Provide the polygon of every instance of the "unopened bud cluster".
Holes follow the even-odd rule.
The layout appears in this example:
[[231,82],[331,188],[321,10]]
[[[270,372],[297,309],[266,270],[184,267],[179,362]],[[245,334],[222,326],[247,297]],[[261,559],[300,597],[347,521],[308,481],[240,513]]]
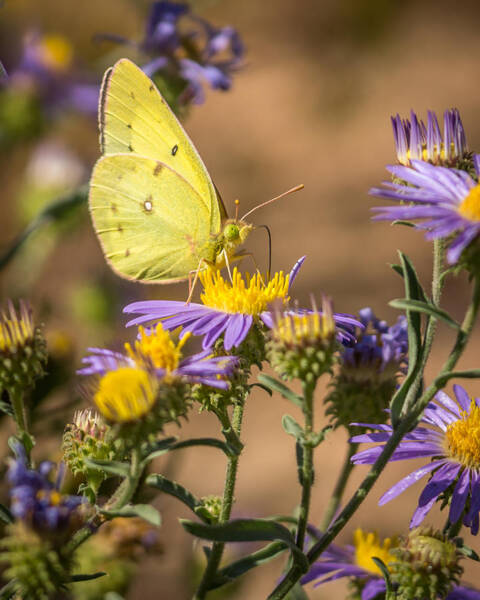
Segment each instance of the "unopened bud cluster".
[[454,541],[430,527],[419,527],[412,530],[399,546],[391,551],[397,559],[389,565],[392,581],[395,586],[397,600],[433,600],[446,597],[456,583],[457,585],[464,569],[458,564],[461,556]]

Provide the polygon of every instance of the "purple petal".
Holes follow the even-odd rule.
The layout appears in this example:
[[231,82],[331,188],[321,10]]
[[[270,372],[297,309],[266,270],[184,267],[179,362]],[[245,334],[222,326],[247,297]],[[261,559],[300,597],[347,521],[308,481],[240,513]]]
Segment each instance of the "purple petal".
[[372,600],[381,593],[385,593],[386,589],[386,585],[383,578],[371,578],[366,584],[362,591],[361,596],[361,600]]
[[436,471],[422,492],[419,498],[418,504],[422,506],[435,498],[444,491],[454,482],[460,468],[460,465],[446,463]]
[[306,258],[306,254],[305,256],[303,256],[299,259],[297,261],[292,268],[289,275],[289,286],[288,290],[290,293],[290,290],[296,277]]
[[465,469],[460,476],[455,487],[452,497],[449,515],[449,521],[453,524],[459,520],[464,510],[467,498],[469,493],[470,473],[469,469]]
[[380,499],[378,503],[381,506],[395,498],[412,485],[419,481],[423,477],[444,463],[444,461],[438,460],[423,466],[403,478],[388,490]]
[[453,388],[456,398],[463,410],[469,412],[470,408],[471,400],[468,394],[465,389],[461,385],[455,384]]

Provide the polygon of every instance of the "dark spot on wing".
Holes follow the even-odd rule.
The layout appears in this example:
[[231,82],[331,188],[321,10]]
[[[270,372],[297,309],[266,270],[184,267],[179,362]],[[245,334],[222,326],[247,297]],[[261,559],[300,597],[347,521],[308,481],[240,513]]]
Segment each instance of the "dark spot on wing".
[[132,126],[129,122],[127,125],[127,128],[132,129]]
[[116,204],[112,203],[111,204],[111,209],[113,213],[116,213],[118,209],[117,208]]
[[125,251],[125,257],[128,257],[130,254],[130,250],[127,248]]
[[130,143],[128,146],[129,151],[132,152],[134,151],[133,147]]
[[149,87],[149,91],[151,91],[151,93],[154,89],[154,87],[152,83]]
[[135,95],[133,91],[130,92],[130,97],[133,99],[135,99]]
[[117,229],[119,233],[123,233],[123,228],[120,223],[119,225],[118,223]]
[[154,168],[153,173],[154,176],[158,176],[160,173],[162,169],[162,164],[159,162],[157,162]]
[[175,156],[178,150],[178,146],[179,145],[175,144],[172,149],[171,152],[172,156]]

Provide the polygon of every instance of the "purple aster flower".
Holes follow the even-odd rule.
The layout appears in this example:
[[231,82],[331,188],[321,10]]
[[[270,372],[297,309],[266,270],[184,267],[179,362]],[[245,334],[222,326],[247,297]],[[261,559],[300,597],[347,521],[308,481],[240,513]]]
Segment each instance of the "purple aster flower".
[[42,462],[36,471],[28,468],[24,448],[18,443],[17,448],[17,458],[11,461],[8,473],[8,479],[10,483],[11,511],[15,518],[26,521],[34,528],[40,531],[50,531],[56,533],[61,533],[69,530],[73,522],[78,516],[77,508],[87,500],[83,497],[59,494],[59,490],[63,474],[63,468],[59,469],[56,481],[54,483],[48,478],[54,468],[54,464],[50,462]]
[[[464,171],[437,166],[418,160],[411,160],[412,168],[398,165],[386,167],[394,176],[406,183],[394,183],[384,182],[384,188],[372,188],[369,194],[399,202],[400,206],[378,207],[372,209],[378,213],[373,220],[423,220],[416,224],[416,228],[427,230],[426,238],[430,240],[455,236],[448,249],[447,258],[450,264],[456,263],[464,250],[480,233],[480,184]],[[480,172],[480,155],[474,155],[474,163],[477,179]]]
[[[399,542],[397,538],[385,539],[381,544],[377,534],[357,529],[354,533],[354,544],[340,547],[332,543],[322,555],[320,559],[313,564],[309,572],[302,578],[301,583],[306,584],[315,580],[314,587],[343,578],[348,578],[358,592],[362,600],[381,600],[386,592],[386,585],[379,567],[373,562],[372,557],[380,558],[387,565],[398,560],[394,554]],[[480,591],[461,585],[454,585],[452,589],[444,600],[480,600]],[[439,600],[444,598],[443,594]]]
[[420,160],[427,161],[435,165],[456,166],[460,160],[468,155],[466,137],[458,109],[445,110],[444,117],[444,130],[442,135],[436,114],[432,111],[428,111],[427,125],[416,116],[412,109],[410,119],[402,119],[399,114],[391,118],[397,158],[402,165],[410,166],[410,160]]
[[372,369],[386,377],[396,376],[399,370],[404,373],[407,362],[408,343],[407,326],[406,316],[399,316],[396,323],[390,327],[385,320],[379,320],[374,314],[370,307],[359,310],[359,319],[365,329],[357,334],[357,342],[351,347],[344,348],[342,355],[342,361],[347,370],[362,371],[366,370],[370,373]]
[[[430,402],[425,410],[419,426],[405,436],[391,457],[390,462],[430,456],[431,461],[417,469],[399,481],[381,497],[379,504],[382,505],[395,498],[412,485],[426,475],[431,475],[419,498],[418,506],[411,520],[410,527],[415,527],[420,524],[441,495],[450,499],[449,522],[455,524],[460,518],[475,536],[479,529],[480,493],[480,439],[478,435],[480,420],[480,399],[471,400],[463,387],[454,385],[455,401],[442,391],[437,393],[434,402]],[[384,445],[392,436],[392,426],[356,422],[355,425],[371,428],[375,432],[354,436],[350,441],[355,443],[364,442],[380,442],[380,444],[355,454],[352,458],[353,464],[373,464],[383,450]]]
[[[161,321],[165,329],[173,330],[181,326],[185,332],[203,336],[203,349],[209,349],[223,335],[225,349],[229,351],[243,342],[253,325],[264,326],[270,329],[274,326],[274,311],[270,309],[270,305],[277,303],[284,306],[287,301],[290,288],[305,258],[303,256],[295,265],[288,276],[281,271],[277,273],[266,283],[257,272],[252,278],[247,274],[245,280],[236,267],[233,271],[231,282],[224,279],[219,271],[207,270],[200,272],[199,277],[204,287],[201,297],[202,304],[176,301],[146,301],[129,304],[124,309],[124,313],[141,315],[128,322],[127,326]],[[352,331],[357,326],[363,326],[351,315],[334,313],[334,317],[340,342],[351,343],[355,340]],[[302,311],[286,311],[290,314]]]
[[231,26],[216,28],[206,21],[191,14],[189,6],[186,4],[162,1],[153,3],[146,25],[145,35],[139,43],[120,36],[107,34],[96,36],[98,38],[133,47],[148,57],[148,62],[141,67],[150,78],[158,74],[167,81],[173,80],[177,88],[179,76],[187,84],[180,94],[178,100],[183,104],[191,102],[199,104],[204,101],[205,96],[203,87],[206,82],[212,89],[230,90],[233,72],[240,67],[244,52],[244,45],[237,31]]
[[237,364],[237,359],[232,356],[211,356],[211,350],[206,350],[181,360],[181,351],[189,336],[183,336],[181,341],[177,344],[172,340],[168,331],[163,328],[161,322],[147,332],[142,327],[139,328],[139,338],[132,347],[129,343],[125,345],[126,350],[125,354],[102,348],[89,348],[90,355],[81,360],[86,366],[77,372],[82,375],[104,375],[108,372],[116,370],[122,367],[144,367],[148,369],[153,369],[158,378],[166,380],[177,377],[183,378],[192,383],[198,383],[226,390],[229,386],[227,379],[232,375]]

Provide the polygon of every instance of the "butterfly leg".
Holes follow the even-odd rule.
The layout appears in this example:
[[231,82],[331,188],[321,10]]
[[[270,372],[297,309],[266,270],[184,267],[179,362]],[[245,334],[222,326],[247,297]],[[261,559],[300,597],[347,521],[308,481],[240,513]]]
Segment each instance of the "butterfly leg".
[[223,254],[225,262],[226,267],[228,272],[231,283],[233,284],[233,280],[229,261],[227,252],[223,249],[221,254]]
[[244,257],[250,257],[254,265],[256,271],[263,285],[265,285],[265,282],[262,275],[257,263],[253,254],[249,252],[242,252],[241,255],[242,259]]
[[[198,265],[197,269],[193,272],[189,272],[189,293],[187,299],[185,303],[188,304],[190,303],[192,298],[195,287],[199,277],[199,273],[204,265],[208,267],[210,263],[203,258],[201,258]],[[193,283],[191,279],[193,273],[195,273]]]

